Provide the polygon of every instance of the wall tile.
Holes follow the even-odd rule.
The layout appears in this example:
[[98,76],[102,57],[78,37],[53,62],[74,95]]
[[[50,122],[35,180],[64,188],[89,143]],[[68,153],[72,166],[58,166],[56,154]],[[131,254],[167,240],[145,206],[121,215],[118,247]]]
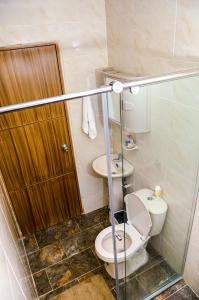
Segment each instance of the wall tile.
[[189,59],[198,61],[199,55],[198,56],[199,42],[198,31],[199,21],[198,17],[199,3],[197,0],[178,0],[177,18],[176,23],[176,34],[175,49],[175,53],[176,57],[180,57],[187,60]]
[[[193,77],[152,86],[150,87],[151,109],[151,133],[136,135],[136,142],[139,147],[138,151],[124,152],[124,156],[134,165],[135,169],[132,179],[134,190],[146,187],[153,188],[157,183],[162,185],[164,193],[164,197],[169,206],[167,219],[162,235],[152,238],[153,245],[163,254],[171,265],[175,266],[176,270],[181,271],[184,249],[187,237],[188,224],[190,219],[198,167],[198,150],[199,145],[198,134],[199,123],[198,108],[199,103],[198,92],[199,84],[197,77]],[[172,72],[197,68],[199,55],[198,18],[199,4],[198,0],[179,0],[163,1],[153,0],[149,2],[142,0],[128,0],[122,1],[106,0],[108,49],[109,65],[121,71],[133,74],[150,75],[168,74]],[[198,293],[199,279],[198,257],[195,245],[199,243],[195,228],[195,235],[192,233],[185,274],[187,280]],[[120,140],[120,135],[113,126],[113,136]],[[119,143],[113,143],[114,149],[118,149]]]
[[187,260],[186,262],[184,275],[185,279],[191,286],[198,295],[199,293],[199,244],[198,237],[199,227],[199,199],[197,205],[196,209],[192,232],[189,246]]
[[9,207],[7,198],[7,194],[1,175],[0,176],[0,256],[1,268],[0,272],[1,292],[1,297],[12,300],[17,299],[32,300],[31,292],[33,292],[35,298],[36,294],[34,287],[33,282],[31,279],[28,286],[24,283],[24,278],[27,274],[28,268],[28,263],[25,257],[25,248],[19,247],[19,237],[16,231],[16,225],[13,218]]
[[78,8],[79,0],[74,0],[69,4],[63,0],[59,0],[59,5],[54,1],[50,0],[50,1],[46,0],[40,1],[36,0],[36,1],[21,1],[14,2],[16,1],[1,1],[0,6],[0,17],[2,26],[15,25],[13,26],[20,25],[27,25],[25,24],[34,25],[53,24],[68,21],[78,21],[79,16],[78,13]]
[[[0,6],[0,46],[23,43],[29,43],[51,41],[57,41],[60,47],[62,66],[66,92],[76,92],[96,87],[95,73],[95,69],[107,66],[107,48],[106,25],[105,0],[87,0],[83,1],[77,0],[70,1],[60,0],[57,2],[51,0],[35,1],[30,1],[20,0],[18,1],[1,1]],[[104,153],[104,142],[102,121],[99,100],[95,97],[93,105],[95,113],[98,132],[98,137],[93,142],[83,133],[81,128],[82,116],[82,103],[79,99],[68,105],[76,163],[78,171],[78,176],[81,195],[85,211],[98,208],[104,204],[103,180],[94,174],[91,167],[92,160]]]

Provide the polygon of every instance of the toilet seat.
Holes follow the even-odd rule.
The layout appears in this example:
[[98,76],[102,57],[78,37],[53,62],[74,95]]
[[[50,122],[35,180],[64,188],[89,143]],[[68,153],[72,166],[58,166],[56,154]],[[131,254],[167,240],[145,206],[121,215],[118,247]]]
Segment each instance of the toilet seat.
[[152,227],[152,222],[151,217],[146,207],[143,203],[137,196],[135,193],[130,193],[132,194],[127,194],[124,199],[125,203],[126,203],[127,221],[128,224],[136,228],[136,230],[140,233],[143,238],[143,239],[147,240]]
[[[125,195],[124,200],[126,205],[127,223],[115,225],[116,237],[115,237],[117,256],[117,268],[118,278],[121,279],[133,273],[149,261],[149,257],[146,248],[147,243],[151,236],[157,235],[161,232],[165,219],[167,208],[166,203],[162,200],[152,197],[154,191],[147,189],[143,189],[133,193]],[[117,274],[115,273],[116,269],[114,257],[112,226],[110,226],[99,233],[96,239],[95,244],[96,253],[99,258],[105,262],[105,268],[107,272],[112,278],[116,278]]]
[[[133,225],[130,225],[122,223],[124,224],[115,225],[115,232],[121,234],[121,233],[125,234],[126,238],[131,239],[129,247],[118,253],[117,254],[117,259],[118,263],[122,262],[132,256],[144,245],[146,241],[142,240],[142,236],[141,235],[136,229]],[[100,258],[104,261],[110,263],[114,263],[114,253],[112,243],[112,226],[108,226],[110,227],[106,228],[99,233],[96,239],[95,244],[95,249],[98,256]],[[122,243],[123,249],[124,247],[124,240],[120,241],[118,241],[116,237],[116,246],[122,245],[117,243]],[[104,245],[107,240],[110,244],[110,250],[108,251]]]

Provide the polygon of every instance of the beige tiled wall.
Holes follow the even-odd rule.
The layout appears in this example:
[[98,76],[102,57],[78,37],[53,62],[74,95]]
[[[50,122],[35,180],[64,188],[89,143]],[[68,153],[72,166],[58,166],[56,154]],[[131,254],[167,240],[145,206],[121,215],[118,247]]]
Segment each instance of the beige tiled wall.
[[[193,200],[194,186],[196,178],[199,155],[199,140],[198,136],[199,120],[199,78],[190,78],[167,84],[156,85],[148,90],[151,101],[151,131],[147,134],[137,134],[136,139],[139,147],[138,151],[125,153],[125,157],[135,165],[135,173],[133,179],[135,189],[146,187],[154,188],[155,184],[160,184],[164,191],[164,197],[169,206],[166,223],[163,231],[159,238],[154,239],[155,245],[160,247],[161,252],[176,269],[180,269],[185,248],[186,238]],[[153,0],[149,1],[141,0],[106,0],[108,48],[109,66],[135,74],[160,74],[182,69],[197,67],[199,60],[199,37],[198,33],[199,23],[198,15],[199,11],[199,0]],[[199,242],[199,236],[195,235],[199,229],[197,221],[199,214],[197,209],[188,255],[185,271],[185,279],[195,288],[199,286],[199,255],[197,251]],[[115,141],[119,139],[119,131],[117,127],[113,129],[115,136]]]
[[186,281],[190,282],[190,283],[195,292],[199,295],[199,239],[198,235],[199,229],[199,198],[198,201],[194,220],[192,232],[190,242],[187,259],[185,267],[185,271],[184,276]]
[[[107,66],[106,16],[105,13],[105,0],[94,0],[61,0],[57,1],[51,0],[20,0],[18,1],[0,1],[0,46],[12,45],[14,44],[53,41],[57,41],[60,46],[65,85],[66,92],[76,92],[95,87],[95,69]],[[82,100],[76,100],[68,104],[70,121],[76,161],[81,196],[84,208],[86,212],[100,207],[105,204],[106,192],[102,179],[96,176],[92,170],[91,165],[92,160],[104,153],[103,129],[102,125],[101,110],[96,96],[93,102],[96,118],[98,136],[95,140],[91,140],[83,134],[81,129],[82,113]]]
[[32,276],[30,276],[30,270],[25,252],[25,248],[23,246],[22,241],[19,240],[19,235],[16,226],[8,201],[8,196],[0,173],[0,266],[0,286],[1,294],[0,298],[6,300],[31,300],[36,298],[36,293],[34,285]]
[[160,74],[182,69],[189,67],[193,68],[198,60],[199,38],[197,33],[198,29],[198,14],[199,4],[197,0],[151,0],[150,2],[143,0],[126,0],[122,1],[116,0],[106,0],[107,24],[107,36],[108,44],[109,66],[113,66],[121,70],[133,72],[139,74]]

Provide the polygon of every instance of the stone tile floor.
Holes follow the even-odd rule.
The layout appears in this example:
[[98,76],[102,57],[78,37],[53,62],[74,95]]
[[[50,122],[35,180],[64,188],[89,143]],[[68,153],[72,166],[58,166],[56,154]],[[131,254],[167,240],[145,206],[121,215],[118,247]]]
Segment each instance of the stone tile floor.
[[[108,211],[106,207],[78,217],[54,226],[25,238],[25,245],[30,266],[40,300],[45,300],[56,299],[56,295],[59,295],[69,288],[85,280],[94,275],[98,274],[103,277],[115,297],[115,281],[108,274],[103,266],[103,262],[99,260],[95,253],[94,246],[95,239],[98,233],[104,228],[110,225],[108,219]],[[132,275],[127,278],[125,287],[124,280],[120,280],[120,290],[121,298],[124,298],[124,291],[126,291],[126,299],[131,300],[142,299],[148,294],[156,290],[159,286],[167,283],[177,275],[175,272],[152,247],[148,244],[147,249],[149,256],[149,262]],[[154,299],[159,300],[168,298],[169,300],[188,299],[199,299],[182,280]]]

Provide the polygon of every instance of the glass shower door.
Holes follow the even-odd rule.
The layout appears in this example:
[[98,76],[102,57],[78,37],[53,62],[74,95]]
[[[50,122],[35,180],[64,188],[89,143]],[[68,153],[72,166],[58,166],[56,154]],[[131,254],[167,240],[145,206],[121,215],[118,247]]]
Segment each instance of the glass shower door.
[[[104,242],[102,242],[107,255],[105,262],[105,267],[108,277],[111,281],[115,280],[114,287],[112,289],[112,293],[115,299],[120,299],[120,282],[121,284],[119,268],[120,270],[120,258],[121,254],[125,252],[123,234],[124,234],[123,223],[120,229],[119,224],[119,219],[117,218],[122,218],[121,213],[123,210],[123,168],[122,156],[120,151],[120,147],[116,146],[118,141],[120,145],[121,137],[117,142],[115,138],[115,133],[112,127],[113,122],[120,131],[120,95],[112,93],[103,94],[102,96],[103,120],[104,127],[105,147],[106,157],[107,161],[108,189],[108,193],[109,219],[111,227],[110,233],[107,227],[107,236],[104,237]],[[125,276],[125,269],[123,273],[123,279]]]
[[[195,206],[198,187],[198,156],[199,138],[197,133],[199,126],[199,105],[197,99],[199,88],[199,77],[192,77],[124,90],[121,96],[120,111],[121,121],[119,130],[112,124],[112,134],[115,140],[120,141],[123,173],[122,183],[123,191],[123,223],[125,234],[124,244],[125,250],[125,284],[120,287],[120,296],[128,300],[141,299],[151,299],[161,291],[178,281],[182,278],[190,232]],[[133,172],[129,174],[128,169],[129,163],[133,168]]]

